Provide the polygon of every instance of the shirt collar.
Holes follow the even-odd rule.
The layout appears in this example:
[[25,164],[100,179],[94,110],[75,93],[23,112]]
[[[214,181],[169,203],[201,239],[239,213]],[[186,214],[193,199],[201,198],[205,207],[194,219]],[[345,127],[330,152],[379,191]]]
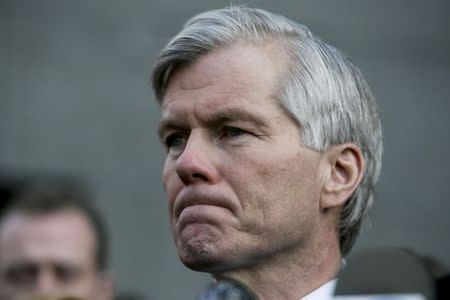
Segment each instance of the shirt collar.
[[335,288],[337,282],[337,278],[326,283],[317,289],[313,291],[304,297],[299,300],[326,300],[333,299],[333,296]]

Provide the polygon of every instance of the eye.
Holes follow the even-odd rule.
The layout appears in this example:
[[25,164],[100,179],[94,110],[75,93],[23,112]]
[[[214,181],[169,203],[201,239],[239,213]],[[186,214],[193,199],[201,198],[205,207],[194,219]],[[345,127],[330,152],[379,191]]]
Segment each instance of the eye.
[[79,276],[80,278],[80,273],[81,273],[79,269],[73,266],[62,264],[57,264],[53,265],[55,277],[62,283],[68,283],[76,281]]
[[237,137],[242,135],[247,132],[246,131],[239,128],[230,126],[226,126],[225,128],[224,126],[224,136],[227,137]]
[[24,263],[22,264],[14,265],[7,269],[4,275],[7,282],[12,285],[17,287],[21,286],[23,287],[31,285],[37,279],[38,273],[38,267],[33,264]]
[[164,139],[164,143],[167,149],[184,147],[187,141],[187,137],[184,135],[177,133],[173,133],[175,134],[171,134]]

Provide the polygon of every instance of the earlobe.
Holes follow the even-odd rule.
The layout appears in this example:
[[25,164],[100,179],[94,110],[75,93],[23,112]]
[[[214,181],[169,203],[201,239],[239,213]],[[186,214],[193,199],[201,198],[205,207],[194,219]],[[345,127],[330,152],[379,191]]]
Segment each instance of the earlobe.
[[364,157],[359,147],[354,144],[348,143],[331,147],[327,152],[329,168],[327,169],[329,173],[327,174],[321,199],[321,208],[324,209],[341,206],[345,204],[345,203],[355,190],[363,178],[365,167]]

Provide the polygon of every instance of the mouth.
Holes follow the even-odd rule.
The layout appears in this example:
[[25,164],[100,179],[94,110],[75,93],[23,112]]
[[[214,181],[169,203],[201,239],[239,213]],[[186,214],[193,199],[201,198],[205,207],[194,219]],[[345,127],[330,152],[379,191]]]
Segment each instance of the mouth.
[[179,219],[182,212],[188,208],[191,210],[195,208],[202,208],[203,210],[208,207],[213,208],[219,208],[228,210],[232,213],[235,211],[233,203],[229,200],[219,195],[214,193],[193,191],[193,190],[188,188],[180,192],[175,202],[174,209],[174,215],[176,219]]

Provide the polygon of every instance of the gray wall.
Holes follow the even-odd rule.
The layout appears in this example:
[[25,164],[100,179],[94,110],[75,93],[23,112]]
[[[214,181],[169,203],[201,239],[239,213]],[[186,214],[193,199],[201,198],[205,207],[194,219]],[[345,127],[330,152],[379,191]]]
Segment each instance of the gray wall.
[[[209,277],[185,269],[179,262],[169,233],[165,199],[160,177],[164,154],[155,134],[159,111],[147,82],[154,59],[163,44],[192,15],[205,9],[218,8],[228,5],[230,1],[21,1],[4,1],[0,1],[0,98],[0,167],[4,170],[24,172],[43,171],[64,173],[85,178],[95,187],[96,198],[107,219],[111,233],[113,250],[112,269],[120,290],[134,290],[146,295],[148,299],[193,299]],[[284,14],[307,25],[316,33],[345,51],[362,70],[378,98],[384,126],[385,146],[384,166],[373,216],[373,228],[360,239],[358,248],[381,245],[398,245],[412,248],[423,254],[433,255],[450,266],[450,157],[449,114],[450,80],[450,31],[449,4],[445,1],[359,1],[355,0],[325,1],[280,1],[245,1],[251,6],[257,6]]]

